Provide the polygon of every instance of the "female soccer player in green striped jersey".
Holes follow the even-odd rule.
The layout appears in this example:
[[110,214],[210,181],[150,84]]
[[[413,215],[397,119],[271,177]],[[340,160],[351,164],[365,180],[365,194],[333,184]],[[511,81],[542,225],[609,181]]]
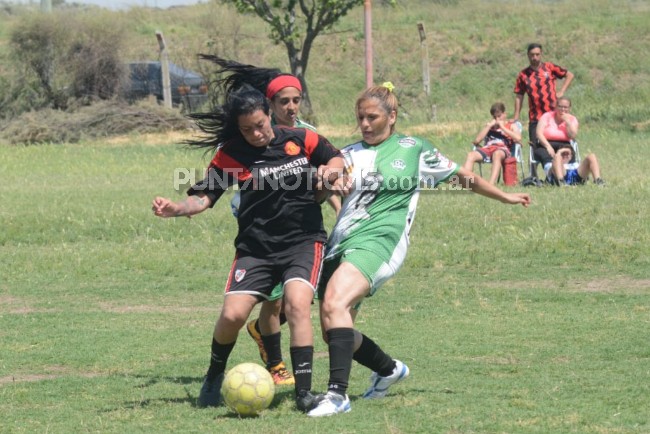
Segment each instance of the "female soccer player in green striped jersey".
[[408,235],[415,216],[415,211],[421,184],[434,186],[442,182],[458,181],[462,186],[484,196],[509,204],[530,205],[530,195],[521,193],[506,193],[443,156],[427,141],[421,138],[399,134],[395,130],[398,102],[390,83],[381,86],[371,87],[361,94],[356,103],[356,117],[363,139],[343,149],[349,180],[341,187],[341,193],[345,198],[336,224],[328,240],[322,278],[319,285],[320,312],[322,329],[329,348],[330,375],[327,392],[315,408],[307,413],[313,417],[324,416],[351,411],[350,400],[346,394],[352,361],[356,361],[372,370],[371,383],[363,398],[380,398],[386,395],[388,387],[409,376],[409,369],[405,364],[388,356],[377,344],[354,328],[355,307],[366,297],[372,296],[401,266],[405,258],[409,241]]

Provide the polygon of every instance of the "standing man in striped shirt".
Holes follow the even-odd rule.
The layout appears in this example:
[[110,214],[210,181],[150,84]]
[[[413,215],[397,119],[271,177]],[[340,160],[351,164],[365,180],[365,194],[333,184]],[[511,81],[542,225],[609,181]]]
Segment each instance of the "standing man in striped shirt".
[[[514,122],[519,120],[524,94],[528,94],[529,112],[529,137],[532,145],[537,147],[536,129],[539,118],[546,112],[554,110],[558,98],[563,96],[574,77],[573,73],[562,67],[549,62],[542,62],[542,46],[538,43],[530,43],[527,48],[527,55],[531,65],[519,72],[514,89],[515,101]],[[561,89],[556,92],[556,79],[564,79]]]

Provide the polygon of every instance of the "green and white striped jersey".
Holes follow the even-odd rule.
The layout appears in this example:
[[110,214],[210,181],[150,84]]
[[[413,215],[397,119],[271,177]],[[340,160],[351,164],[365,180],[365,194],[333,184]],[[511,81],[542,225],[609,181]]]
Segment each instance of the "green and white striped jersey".
[[394,134],[379,145],[371,147],[362,141],[345,147],[342,152],[346,162],[346,171],[354,180],[353,188],[349,196],[345,198],[339,217],[328,241],[326,260],[334,257],[348,250],[365,249],[380,255],[388,263],[395,254],[403,258],[406,253],[409,232],[414,219],[421,184],[432,187],[447,180],[458,172],[459,166],[439,153],[430,142],[421,138],[398,134]]

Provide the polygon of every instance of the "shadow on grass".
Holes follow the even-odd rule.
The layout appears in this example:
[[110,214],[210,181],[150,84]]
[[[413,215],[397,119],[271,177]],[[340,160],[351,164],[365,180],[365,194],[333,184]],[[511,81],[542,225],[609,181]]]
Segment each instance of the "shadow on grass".
[[[107,413],[119,410],[133,410],[140,409],[159,404],[188,404],[195,408],[201,408],[197,403],[200,386],[203,381],[203,377],[179,376],[161,376],[129,375],[128,378],[134,378],[143,380],[141,383],[134,386],[135,388],[144,389],[160,383],[170,383],[184,385],[185,397],[145,399],[134,401],[128,401],[118,408],[103,409],[102,412]],[[293,388],[287,388],[279,389],[277,388],[272,402],[269,408],[275,408],[280,406],[286,401],[290,401],[292,406],[294,405],[294,392]],[[229,412],[219,417],[238,418],[242,417],[233,412]],[[198,386],[192,389],[187,386],[195,384]],[[226,408],[223,404],[216,408]]]
[[159,383],[172,383],[176,384],[187,385],[197,383],[200,385],[203,381],[203,377],[177,376],[158,377],[154,377],[143,375],[134,375],[129,377],[138,379],[142,379],[145,381],[141,384],[135,387],[142,388],[150,387]]

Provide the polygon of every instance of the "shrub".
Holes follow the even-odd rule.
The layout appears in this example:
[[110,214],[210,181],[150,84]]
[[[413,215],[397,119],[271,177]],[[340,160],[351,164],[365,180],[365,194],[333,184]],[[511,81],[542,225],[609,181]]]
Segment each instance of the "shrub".
[[83,100],[106,99],[113,97],[118,90],[120,80],[124,72],[119,55],[124,33],[120,25],[112,21],[110,26],[104,25],[107,21],[103,13],[74,13],[64,10],[49,14],[29,14],[22,18],[12,30],[10,36],[11,57],[15,65],[15,80],[3,99],[7,101],[10,94],[13,103],[1,110],[14,115],[26,109],[38,109],[46,107],[57,109],[66,109],[72,100]]
[[166,109],[155,102],[144,100],[130,106],[126,102],[115,100],[97,102],[93,104],[79,107],[71,107],[71,111],[65,111],[53,109],[43,109],[37,112],[33,111],[26,112],[0,126],[0,142],[16,144],[69,143],[75,143],[87,139],[91,139],[136,133],[142,134],[173,130],[184,130],[194,125],[178,111]]

